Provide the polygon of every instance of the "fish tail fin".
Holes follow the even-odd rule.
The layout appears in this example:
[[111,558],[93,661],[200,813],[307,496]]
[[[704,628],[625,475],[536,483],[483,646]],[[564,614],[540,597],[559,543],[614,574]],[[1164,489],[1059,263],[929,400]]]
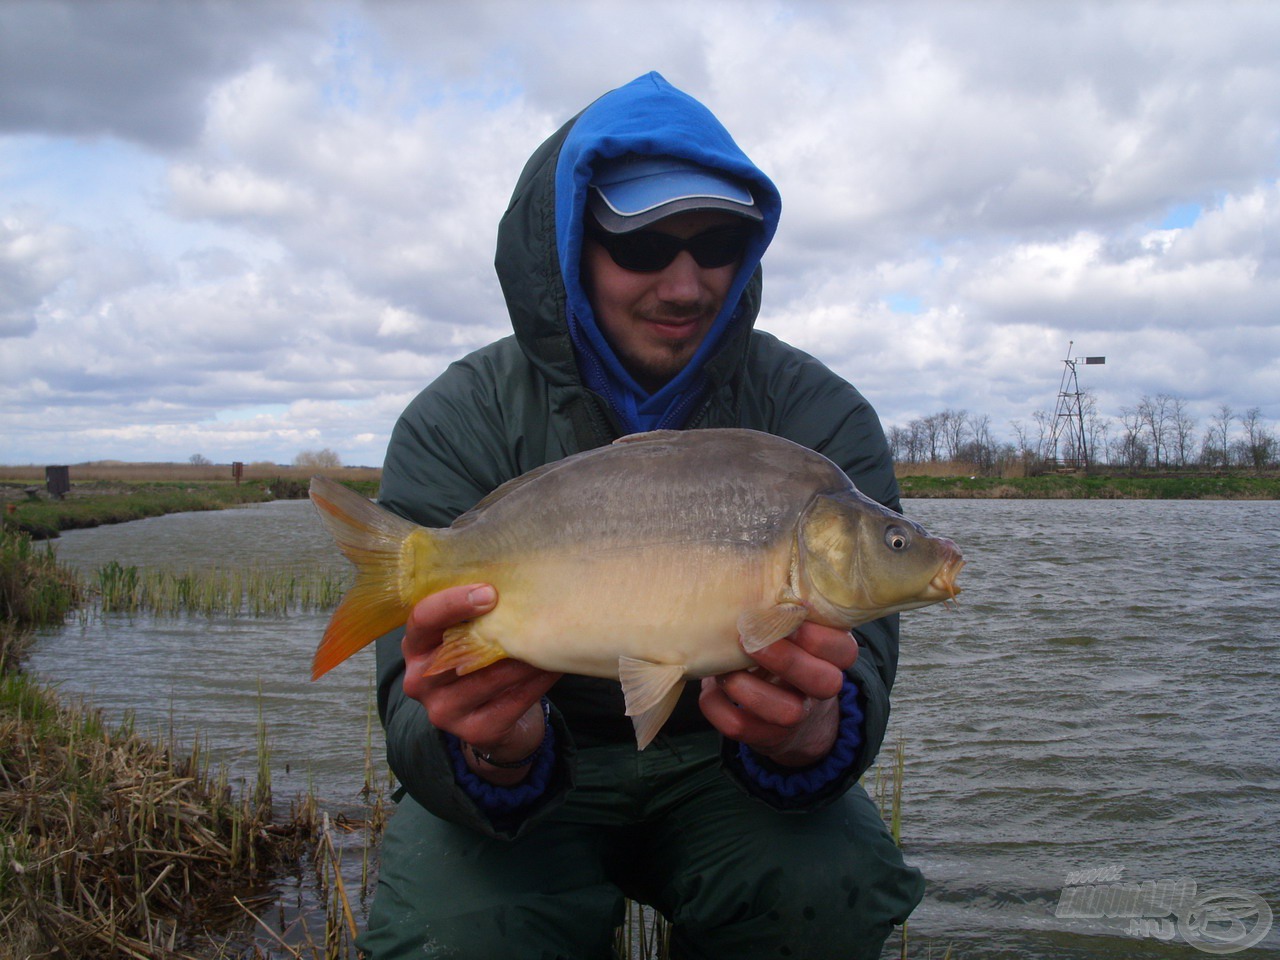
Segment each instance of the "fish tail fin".
[[404,587],[412,578],[415,555],[422,546],[429,547],[433,537],[430,531],[391,513],[339,483],[323,477],[312,478],[309,493],[320,517],[344,554],[356,567],[356,581],[332,616],[313,658],[312,679],[318,678],[381,635],[405,623],[413,604]]

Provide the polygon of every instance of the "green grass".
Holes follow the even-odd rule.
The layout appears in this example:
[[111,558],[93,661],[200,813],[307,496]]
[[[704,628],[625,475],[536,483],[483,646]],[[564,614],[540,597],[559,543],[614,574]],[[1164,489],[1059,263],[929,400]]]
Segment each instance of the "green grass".
[[137,483],[126,492],[97,492],[94,488],[113,490],[120,484],[78,484],[75,495],[62,500],[43,499],[20,501],[13,504],[15,510],[4,519],[7,526],[26,531],[39,538],[54,536],[60,531],[124,522],[178,512],[210,510],[273,499],[265,483],[259,481],[240,485],[229,483]]
[[0,673],[15,668],[30,643],[34,628],[59,624],[81,599],[83,592],[81,583],[72,571],[58,563],[55,553],[46,546],[36,546],[25,532],[0,529]]
[[[307,495],[307,481],[295,478],[276,478],[268,480],[252,480],[238,485],[228,481],[183,482],[177,481],[124,482],[116,481],[93,481],[76,483],[70,496],[62,500],[44,498],[8,501],[11,512],[6,512],[3,520],[5,528],[25,531],[37,539],[56,537],[59,531],[117,523],[180,512],[212,510],[280,499],[304,499]],[[354,489],[371,497],[376,493],[377,480],[347,482]]]
[[35,627],[60,623],[79,598],[79,588],[74,574],[58,563],[54,552],[46,547],[37,547],[26,532],[0,530],[0,618],[21,627]]

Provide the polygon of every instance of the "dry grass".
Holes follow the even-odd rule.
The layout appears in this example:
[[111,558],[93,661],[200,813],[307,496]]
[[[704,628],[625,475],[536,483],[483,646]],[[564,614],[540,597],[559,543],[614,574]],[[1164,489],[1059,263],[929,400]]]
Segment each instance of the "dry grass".
[[[96,481],[137,483],[142,482],[187,482],[232,481],[232,469],[230,464],[195,465],[178,463],[128,463],[116,461],[100,461],[69,466],[71,484]],[[280,477],[288,479],[305,480],[318,473],[339,480],[359,480],[378,481],[382,470],[374,467],[347,467],[325,468],[284,466],[268,462],[244,463],[243,480],[268,480]],[[0,466],[0,479],[42,485],[45,481],[45,467],[41,465]]]
[[64,706],[48,691],[15,673],[0,679],[0,886],[0,958],[76,957],[91,958],[164,958],[189,956],[205,930],[218,928],[237,914],[234,898],[265,879],[281,842],[296,826],[272,827],[269,789],[235,800],[223,776],[210,776],[197,749],[187,754],[134,735],[127,725],[115,731],[106,728],[97,713],[78,705]]
[[980,474],[980,468],[975,464],[962,461],[937,461],[933,462],[899,462],[895,464],[895,475],[899,478],[910,476],[942,477],[975,476]]

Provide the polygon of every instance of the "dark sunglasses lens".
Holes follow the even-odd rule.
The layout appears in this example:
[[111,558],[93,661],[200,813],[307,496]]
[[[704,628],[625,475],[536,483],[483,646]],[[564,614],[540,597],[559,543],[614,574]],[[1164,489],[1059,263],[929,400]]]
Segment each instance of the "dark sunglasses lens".
[[705,269],[718,268],[730,265],[742,256],[747,242],[748,233],[740,228],[732,227],[710,229],[690,239],[685,245],[699,266]]
[[750,232],[733,226],[709,229],[687,240],[682,240],[669,234],[647,231],[611,236],[596,234],[598,239],[618,266],[634,272],[655,272],[666,268],[682,250],[688,250],[700,267],[710,269],[728,266],[743,255]]
[[669,235],[653,232],[638,232],[610,237],[605,245],[608,252],[616,264],[624,269],[636,272],[655,272],[663,269],[673,261],[685,245],[678,239]]

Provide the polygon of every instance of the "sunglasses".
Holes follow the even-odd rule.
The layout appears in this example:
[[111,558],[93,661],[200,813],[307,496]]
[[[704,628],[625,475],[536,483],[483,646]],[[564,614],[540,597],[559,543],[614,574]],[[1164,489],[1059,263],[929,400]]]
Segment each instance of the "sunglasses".
[[661,271],[671,264],[682,251],[688,251],[699,267],[706,269],[725,267],[737,261],[743,254],[750,236],[750,228],[729,225],[711,228],[686,239],[655,231],[638,231],[620,234],[610,234],[594,224],[588,224],[588,233],[606,251],[617,266],[632,272],[648,273]]

